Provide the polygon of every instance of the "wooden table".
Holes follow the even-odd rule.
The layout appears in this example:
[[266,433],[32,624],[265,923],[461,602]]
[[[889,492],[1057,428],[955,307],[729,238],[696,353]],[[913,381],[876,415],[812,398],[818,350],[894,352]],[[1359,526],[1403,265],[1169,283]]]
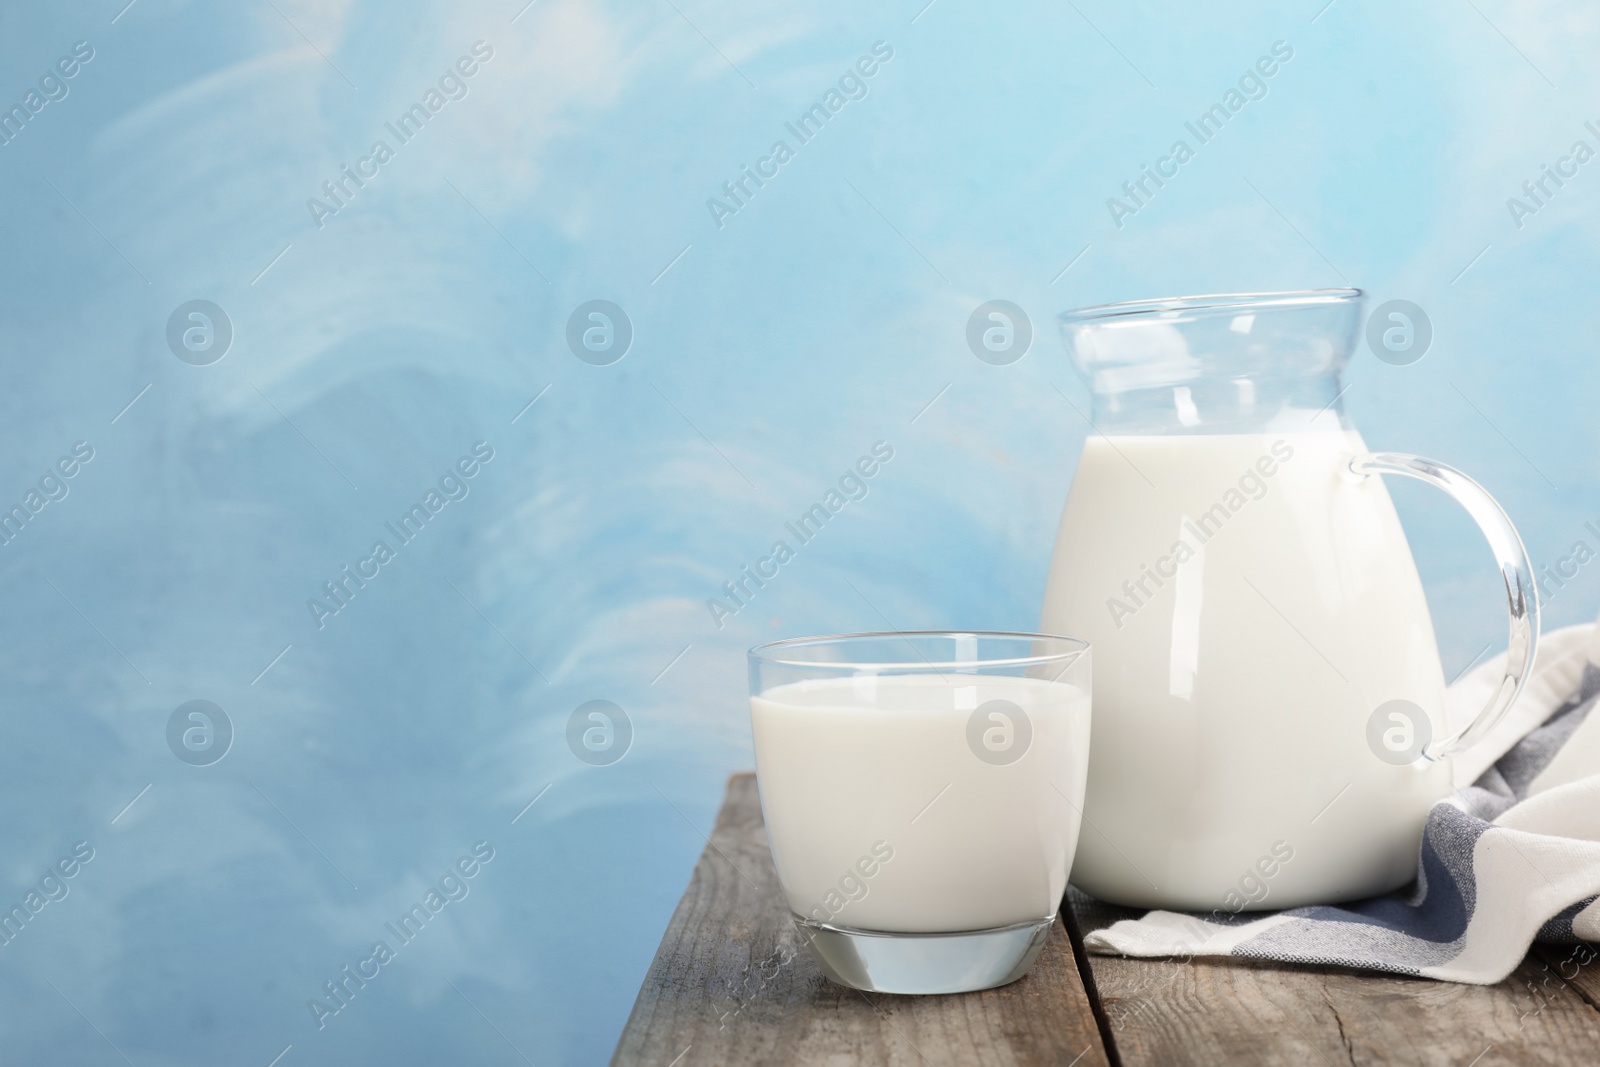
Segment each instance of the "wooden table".
[[1500,985],[1483,987],[1244,960],[1152,961],[1085,955],[1079,934],[1139,913],[1100,904],[1072,890],[1050,941],[1029,976],[1003,989],[955,996],[916,997],[861,993],[830,983],[803,952],[772,866],[753,774],[733,775],[714,831],[664,936],[611,1063],[663,1067],[765,1064],[823,1065],[1089,1065],[1416,1064],[1488,1067],[1498,1064],[1600,1064],[1600,960],[1580,968],[1567,950],[1537,948]]

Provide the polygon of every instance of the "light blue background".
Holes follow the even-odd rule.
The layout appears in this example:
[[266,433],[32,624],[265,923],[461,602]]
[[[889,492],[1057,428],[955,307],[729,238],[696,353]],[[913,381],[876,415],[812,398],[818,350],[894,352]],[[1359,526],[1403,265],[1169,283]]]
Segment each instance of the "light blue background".
[[[111,0],[0,10],[0,101],[10,106],[79,39],[96,55],[0,155],[3,359],[0,495],[7,508],[80,439],[96,456],[0,555],[5,683],[0,741],[0,900],[9,905],[78,839],[97,855],[0,955],[0,1045],[10,1063],[261,1064],[412,1063],[601,1063],[608,1057],[733,771],[751,766],[742,651],[765,638],[851,629],[1034,626],[1056,520],[1084,434],[1088,394],[1064,359],[1052,317],[1074,305],[1179,293],[1353,285],[1424,306],[1437,334],[1423,361],[1401,368],[1358,354],[1345,404],[1373,447],[1428,453],[1475,473],[1507,505],[1540,563],[1596,537],[1596,272],[1600,161],[1591,162],[1519,230],[1504,202],[1600,120],[1600,15],[1575,1],[1531,9],[1502,0],[1205,5],[903,3],[794,5],[592,0],[487,3]],[[1462,514],[1426,489],[1396,486],[1433,606],[1450,676],[1504,634],[1490,557]],[[705,604],[878,439],[895,451],[870,488],[720,631]],[[497,853],[455,902],[319,1032],[306,1003],[477,840]],[[496,457],[394,562],[319,631],[305,604],[480,439]],[[1105,203],[1279,39],[1295,58],[1121,230]],[[705,205],[878,40],[895,52],[854,101],[720,229]],[[494,58],[320,230],[305,204],[479,39]],[[605,368],[580,363],[563,340],[568,313],[593,297],[623,305],[637,333],[626,359]],[[200,769],[174,759],[163,734],[171,710],[191,698],[216,701],[238,730],[227,758]],[[1019,364],[990,367],[965,347],[967,315],[994,297],[1026,308],[1037,336]],[[596,697],[626,708],[637,735],[621,763],[588,767],[565,744],[567,716]],[[221,304],[236,334],[220,363],[191,367],[167,350],[166,318],[191,298]],[[1547,606],[1550,627],[1593,617],[1600,566],[1590,565]]]

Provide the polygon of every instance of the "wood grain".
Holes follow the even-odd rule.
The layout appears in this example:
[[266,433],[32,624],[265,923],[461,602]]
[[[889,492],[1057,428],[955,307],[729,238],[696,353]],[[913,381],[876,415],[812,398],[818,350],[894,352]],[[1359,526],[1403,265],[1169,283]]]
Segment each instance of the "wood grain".
[[822,976],[805,952],[789,916],[770,857],[753,774],[733,775],[717,823],[654,959],[611,1063],[620,1067],[710,1067],[747,1064],[905,1067],[968,1064],[1003,1067],[1043,1064],[1087,1066],[1109,1064],[1066,931],[1061,921],[1029,976],[1002,989],[956,996],[911,997],[860,993],[834,984]]
[[[1570,946],[1536,946],[1528,962],[1534,962],[1534,955],[1546,967],[1535,984],[1536,989],[1530,990],[1530,999],[1538,999],[1531,995],[1548,986],[1551,972],[1568,985],[1591,1006],[1600,1011],[1600,944],[1584,943]],[[1598,1052],[1595,1059],[1600,1059]]]
[[[1567,950],[1538,948],[1503,983],[1486,987],[1378,975],[1362,972],[1229,959],[1201,959],[1185,962],[1090,956],[1089,965],[1118,1056],[1126,1067],[1227,1063],[1231,1065],[1326,1064],[1335,1065],[1414,1064],[1486,1067],[1502,1064],[1588,1064],[1600,1062],[1599,960],[1577,969]],[[1073,890],[1068,897],[1081,928],[1087,932],[1142,913],[1100,904]]]

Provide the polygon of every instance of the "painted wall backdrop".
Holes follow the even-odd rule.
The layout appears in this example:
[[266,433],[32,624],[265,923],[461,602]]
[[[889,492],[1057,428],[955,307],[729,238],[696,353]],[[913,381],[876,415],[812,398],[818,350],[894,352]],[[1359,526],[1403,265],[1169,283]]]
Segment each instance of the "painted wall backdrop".
[[[0,8],[0,506],[0,664],[0,905],[13,910],[0,938],[0,1056],[14,1064],[594,1064],[607,1059],[733,771],[751,766],[743,650],[764,639],[847,629],[1035,626],[1053,532],[1088,425],[1089,393],[1064,358],[1053,317],[1076,305],[1171,294],[1352,285],[1423,308],[1433,335],[1420,359],[1395,365],[1358,351],[1343,402],[1372,446],[1431,454],[1475,473],[1509,508],[1549,581],[1548,626],[1592,619],[1600,593],[1595,279],[1600,268],[1600,14],[1577,0],[1263,3],[737,4],[700,0],[248,0],[101,0]],[[1492,561],[1465,516],[1429,489],[1395,485],[1452,675],[1505,641]],[[893,456],[765,585],[735,603],[723,591],[879,441]],[[973,309],[999,298],[1024,310],[1034,335],[1024,357],[1003,366],[978,359],[966,341]]]

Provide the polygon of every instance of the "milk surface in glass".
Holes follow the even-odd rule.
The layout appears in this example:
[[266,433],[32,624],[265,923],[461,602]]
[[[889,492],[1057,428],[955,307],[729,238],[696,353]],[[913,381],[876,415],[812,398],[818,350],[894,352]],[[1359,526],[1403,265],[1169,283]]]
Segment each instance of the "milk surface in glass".
[[[1081,687],[1045,678],[966,675],[950,670],[936,673],[815,679],[781,685],[751,699],[752,721],[762,805],[773,855],[790,907],[796,914],[855,929],[909,933],[984,930],[1052,916],[1064,895],[1083,797],[1089,738],[1089,696]],[[992,700],[1007,700],[1025,711],[1032,734],[1021,757],[1008,764],[985,763],[968,744],[972,712]]]

